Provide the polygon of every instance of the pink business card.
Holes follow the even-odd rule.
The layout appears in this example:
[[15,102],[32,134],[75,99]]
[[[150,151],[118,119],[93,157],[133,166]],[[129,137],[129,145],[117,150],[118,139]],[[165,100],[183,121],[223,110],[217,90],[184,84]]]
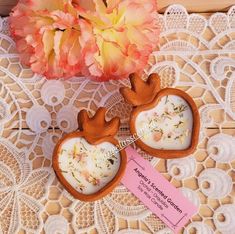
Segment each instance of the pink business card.
[[144,159],[132,148],[128,147],[126,151],[128,158],[128,162],[125,174],[121,182],[136,196],[154,213],[170,228],[176,233],[178,232],[180,228],[184,226],[192,216],[196,213],[197,209],[188,199],[183,196],[183,194],[168,181],[157,171],[152,166],[148,161]]

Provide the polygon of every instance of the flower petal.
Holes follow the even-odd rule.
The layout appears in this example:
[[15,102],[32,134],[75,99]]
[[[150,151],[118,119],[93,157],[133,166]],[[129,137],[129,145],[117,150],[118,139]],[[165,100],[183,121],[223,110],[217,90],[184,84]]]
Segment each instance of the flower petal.
[[88,20],[92,26],[93,30],[88,30],[84,27],[81,27],[81,39],[85,34],[86,43],[82,43],[82,54],[84,54],[85,64],[89,68],[83,68],[84,74],[93,79],[102,81],[112,79],[119,79],[128,77],[128,75],[134,72],[141,73],[146,65],[148,61],[149,56],[156,47],[159,36],[159,29],[157,20],[156,5],[155,0],[107,0],[107,6],[104,7],[104,4],[99,1],[96,1],[96,11],[94,12],[88,10],[83,12],[82,16]]
[[54,40],[55,32],[50,30],[46,30],[48,31],[45,31],[42,38],[44,47],[44,51],[46,58],[48,58],[50,54],[53,50],[54,46]]

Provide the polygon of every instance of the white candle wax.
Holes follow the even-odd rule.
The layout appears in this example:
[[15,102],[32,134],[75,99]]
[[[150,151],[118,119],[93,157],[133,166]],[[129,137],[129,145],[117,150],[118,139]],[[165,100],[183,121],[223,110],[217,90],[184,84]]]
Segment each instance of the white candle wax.
[[[120,154],[115,151],[116,147],[112,144],[108,142],[104,142],[100,144],[96,145],[92,145],[87,142],[83,137],[77,137],[79,138],[74,138],[67,141],[62,145],[58,160],[59,162],[59,166],[64,177],[77,191],[83,194],[92,194],[98,191],[111,181],[117,173],[120,166]],[[113,154],[109,153],[114,152]]]
[[174,95],[169,95],[161,98],[157,106],[150,110],[144,111],[139,114],[136,119],[135,125],[138,135],[142,135],[141,140],[147,145],[151,147],[156,149],[173,150],[183,150],[189,148],[191,143],[191,139],[193,123],[193,118],[192,111],[188,103],[182,98],[178,96]]

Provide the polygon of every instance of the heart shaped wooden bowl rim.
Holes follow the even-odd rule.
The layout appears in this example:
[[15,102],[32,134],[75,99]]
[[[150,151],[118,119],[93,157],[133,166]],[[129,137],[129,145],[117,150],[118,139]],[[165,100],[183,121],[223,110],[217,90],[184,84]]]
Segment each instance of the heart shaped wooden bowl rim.
[[60,139],[55,148],[53,153],[52,164],[54,170],[57,176],[57,177],[66,190],[74,196],[74,198],[78,199],[82,201],[91,202],[100,199],[105,196],[113,190],[120,182],[121,178],[122,178],[126,168],[127,160],[126,154],[124,150],[119,151],[120,155],[120,165],[118,171],[113,179],[110,181],[102,188],[98,191],[92,194],[83,194],[79,192],[67,181],[63,175],[60,170],[58,159],[59,159],[59,153],[62,146],[65,142],[73,138],[82,137],[83,137],[87,140],[89,144],[93,145],[97,145],[104,142],[108,142],[114,145],[114,146],[118,145],[118,141],[115,138],[111,137],[105,137],[100,139],[96,141],[92,140],[92,144],[90,140],[85,137],[84,136],[84,132],[74,132],[66,135],[62,138]]
[[168,159],[185,157],[193,153],[195,150],[197,146],[199,140],[200,122],[200,118],[197,106],[196,105],[192,98],[185,92],[178,89],[172,88],[166,88],[159,91],[156,96],[151,103],[146,104],[135,107],[133,109],[131,113],[130,122],[130,130],[133,135],[136,135],[137,133],[135,126],[136,119],[138,115],[139,114],[144,111],[150,110],[157,106],[162,97],[170,95],[175,95],[180,97],[184,99],[189,105],[191,109],[193,117],[193,123],[191,139],[191,144],[189,148],[182,150],[166,150],[156,149],[149,146],[144,143],[141,139],[136,139],[136,143],[140,148],[144,150],[152,156]]

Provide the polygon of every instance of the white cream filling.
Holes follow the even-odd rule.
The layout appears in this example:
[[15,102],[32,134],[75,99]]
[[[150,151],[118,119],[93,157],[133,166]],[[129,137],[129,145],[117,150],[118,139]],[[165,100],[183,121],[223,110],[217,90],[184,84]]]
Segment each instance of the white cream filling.
[[169,95],[161,98],[157,106],[150,110],[141,112],[136,119],[135,126],[138,135],[142,136],[141,139],[145,144],[151,147],[156,149],[173,150],[183,150],[189,148],[191,141],[193,122],[193,116],[192,111],[188,103],[182,98],[178,96],[174,95]]
[[96,145],[90,145],[83,137],[77,137],[79,138],[74,138],[67,141],[62,145],[58,160],[59,162],[59,166],[64,177],[70,185],[74,188],[79,192],[83,194],[92,194],[98,191],[106,185],[114,178],[118,171],[120,166],[120,154],[116,152],[117,153],[112,154],[109,152],[115,152],[116,147],[112,144],[108,142],[104,142],[100,144]]

